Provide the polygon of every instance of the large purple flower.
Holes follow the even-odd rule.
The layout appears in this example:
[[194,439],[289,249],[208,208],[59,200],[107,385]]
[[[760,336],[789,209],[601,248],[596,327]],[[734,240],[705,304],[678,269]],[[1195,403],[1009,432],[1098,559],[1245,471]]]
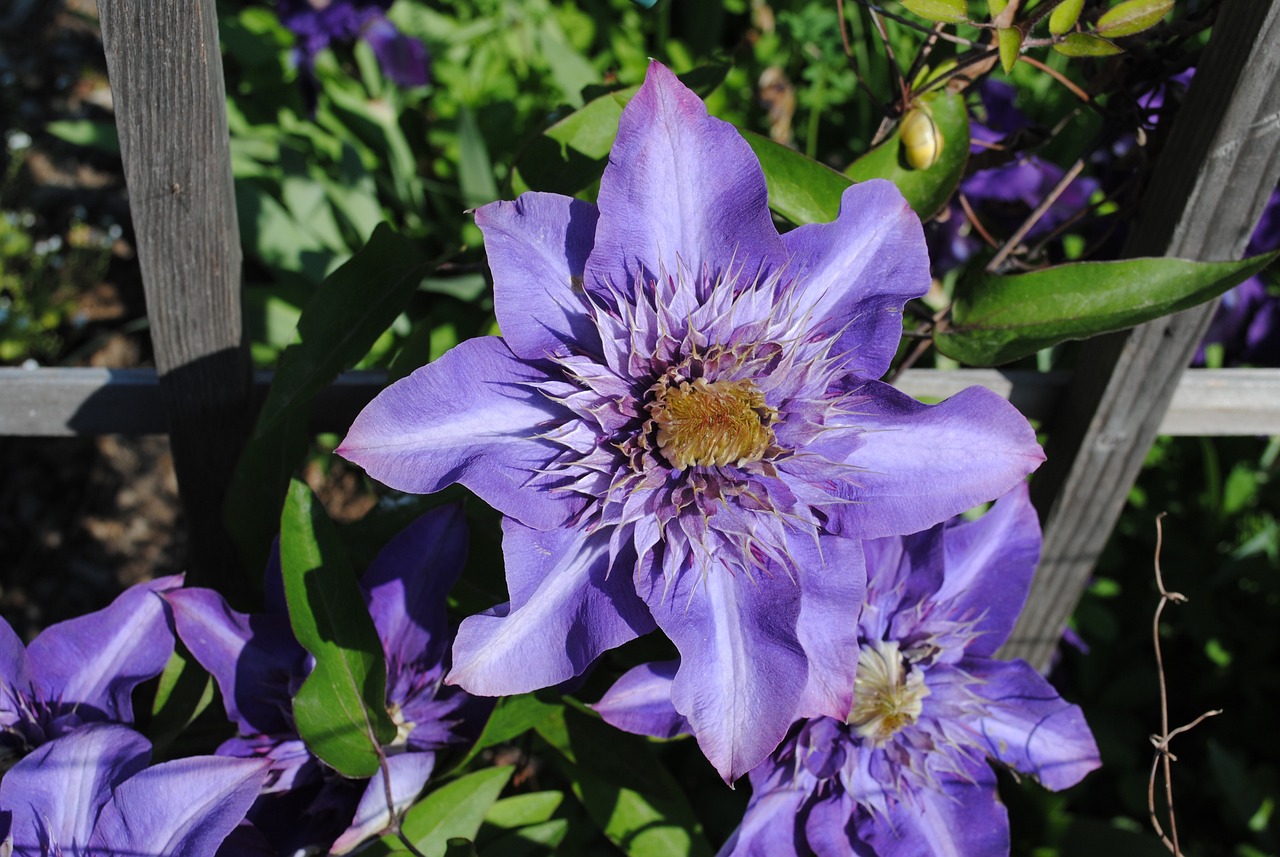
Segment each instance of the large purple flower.
[[[240,733],[218,748],[219,755],[269,758],[272,771],[263,792],[273,796],[254,809],[253,819],[282,850],[319,844],[335,853],[345,853],[389,824],[386,784],[381,771],[366,783],[355,785],[330,774],[300,741],[291,714],[291,698],[311,668],[311,659],[294,638],[285,609],[277,565],[268,572],[269,606],[266,614],[245,615],[231,610],[218,592],[197,588],[168,592],[180,638],[218,683],[228,715]],[[447,667],[449,634],[444,602],[465,561],[466,529],[459,507],[451,506],[429,512],[392,540],[370,565],[361,582],[387,661],[387,706],[400,730],[391,745],[385,747],[395,809],[402,810],[417,797],[433,771],[437,751],[463,740],[458,733],[474,700],[457,688],[440,686]]]
[[779,235],[770,217],[762,168],[742,137],[656,62],[623,114],[596,205],[553,194],[534,193],[479,208],[503,336],[470,340],[386,390],[361,413],[338,451],[393,488],[427,493],[459,481],[504,513],[504,550],[510,601],[462,622],[448,679],[479,695],[504,695],[554,685],[581,673],[599,653],[660,627],[682,653],[674,694],[709,759],[731,781],[769,754],[795,717],[848,714],[855,664],[833,654],[851,646],[864,585],[861,539],[919,530],[1010,489],[1043,459],[1026,420],[1001,398],[977,388],[929,408],[880,382],[900,339],[902,304],[930,286],[920,222],[890,182],[868,182],[846,190],[838,219]]
[[174,650],[173,633],[164,603],[156,594],[182,585],[180,575],[142,583],[129,588],[104,609],[47,627],[26,647],[7,623],[0,619],[0,773],[36,748],[89,722],[133,722],[131,693],[137,685],[160,674]]
[[316,55],[334,42],[345,42],[361,38],[372,48],[385,74],[397,85],[407,87],[424,85],[430,82],[430,58],[426,46],[418,40],[404,35],[385,16],[393,0],[279,0],[277,9],[282,24],[297,37],[296,57],[305,76],[311,77]]
[[0,853],[28,857],[138,857],[142,855],[181,855],[185,857],[214,857],[220,844],[244,817],[266,773],[266,765],[259,761],[211,757],[191,757],[147,767],[152,747],[146,739],[127,727],[111,724],[91,724],[44,745],[13,767],[0,782]]
[[[743,822],[721,852],[726,857],[805,855],[996,855],[1009,853],[1008,826],[988,758],[1033,776],[1051,790],[1071,786],[1099,764],[1097,750],[1079,708],[1063,701],[1049,684],[1024,661],[997,661],[991,656],[1008,635],[1025,600],[1040,548],[1039,522],[1021,486],[975,523],[951,522],[911,536],[867,542],[868,592],[859,627],[854,707],[846,719],[823,717],[800,722],[776,752],[750,774],[753,794]],[[670,738],[687,728],[671,703],[670,665],[651,663],[626,674],[596,707],[606,720],[630,731]]]

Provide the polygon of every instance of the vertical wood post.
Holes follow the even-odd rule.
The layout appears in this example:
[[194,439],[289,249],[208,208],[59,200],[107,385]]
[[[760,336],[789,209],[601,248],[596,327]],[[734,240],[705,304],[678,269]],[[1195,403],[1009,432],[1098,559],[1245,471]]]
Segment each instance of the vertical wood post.
[[99,0],[99,13],[156,361],[170,428],[171,445],[190,538],[188,564],[191,582],[214,585],[235,598],[248,582],[239,571],[237,554],[222,522],[222,509],[230,476],[247,436],[250,416],[251,366],[242,338],[240,283],[242,262],[231,173],[223,71],[219,48],[215,0]]
[[[1214,302],[1123,332],[1097,338],[1086,346],[1049,438],[1046,464],[1032,480],[1032,496],[1044,521],[1044,551],[1028,602],[1001,655],[1026,659],[1044,669],[1112,531],[1181,376],[1217,307]],[[1239,259],[1280,172],[1280,0],[1224,0],[1201,62],[1139,208],[1124,256],[1171,256],[1202,260]]]

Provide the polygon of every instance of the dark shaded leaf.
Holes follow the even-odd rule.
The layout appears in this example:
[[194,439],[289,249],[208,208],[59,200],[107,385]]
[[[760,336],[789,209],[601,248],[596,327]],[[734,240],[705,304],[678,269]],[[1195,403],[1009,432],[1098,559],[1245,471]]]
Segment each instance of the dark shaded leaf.
[[766,180],[770,209],[796,225],[834,220],[838,216],[841,193],[854,182],[830,168],[764,136],[748,131],[742,131],[743,136],[759,158]]
[[1108,56],[1122,53],[1122,49],[1105,39],[1090,34],[1077,32],[1068,34],[1064,41],[1054,44],[1054,50],[1066,56],[1075,57],[1095,57]]

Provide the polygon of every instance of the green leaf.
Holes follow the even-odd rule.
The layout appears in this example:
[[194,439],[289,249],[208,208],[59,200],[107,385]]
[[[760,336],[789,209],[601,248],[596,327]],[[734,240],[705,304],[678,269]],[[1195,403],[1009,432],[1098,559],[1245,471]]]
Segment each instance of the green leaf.
[[464,205],[470,209],[496,200],[499,196],[486,143],[477,124],[473,113],[465,104],[459,108],[458,123],[458,142],[460,153],[458,168],[459,183]]
[[1054,50],[1061,54],[1071,57],[1095,57],[1108,56],[1122,53],[1122,49],[1107,40],[1091,34],[1075,32],[1067,35],[1064,40],[1053,45]]
[[153,742],[153,752],[157,756],[208,707],[214,698],[214,688],[212,678],[182,650],[175,650],[160,676],[155,698],[152,707],[152,719],[149,732]]
[[1083,9],[1084,0],[1064,0],[1050,13],[1049,24],[1049,30],[1052,35],[1057,36],[1065,34],[1075,26]]
[[988,0],[988,6],[989,16],[993,21],[997,16],[1004,11],[1008,4],[1008,0]]
[[1235,262],[1198,262],[1169,258],[1146,258],[1118,261],[1072,263],[1026,274],[1010,275],[975,274],[958,283],[950,327],[935,336],[935,345],[942,354],[965,363],[982,366],[1002,364],[1066,340],[1078,339],[1127,328],[1199,304],[1216,296],[1260,271],[1279,255],[1280,251]]
[[1007,28],[998,30],[998,45],[1002,67],[1005,73],[1010,73],[1018,59],[1023,39],[1023,32],[1017,28]]
[[966,4],[965,0],[902,0],[902,5],[917,15],[933,21],[951,23],[963,23],[968,20]]
[[549,820],[563,802],[564,794],[558,791],[541,791],[510,797],[497,801],[485,815],[484,822],[499,828],[508,829],[542,823]]
[[540,857],[553,853],[564,839],[569,829],[569,819],[559,818],[519,828],[506,833],[481,849],[481,857]]
[[[548,721],[538,731],[563,754],[562,767],[570,781],[575,795],[608,839],[631,857],[711,857],[713,852],[687,798],[667,769],[654,757],[649,741],[616,731],[594,715],[566,707],[561,725]],[[568,747],[560,744],[567,737]]]
[[100,122],[89,120],[59,120],[46,123],[45,131],[51,135],[71,144],[118,155],[120,151],[116,125],[111,122]]
[[842,193],[854,182],[828,167],[768,138],[750,131],[742,131],[743,136],[759,158],[765,177],[771,209],[794,224],[801,225],[817,222],[828,222],[837,218]]
[[309,488],[302,482],[292,481],[281,522],[280,559],[290,623],[300,644],[315,657],[315,666],[293,699],[293,713],[299,734],[316,755],[344,776],[370,777],[379,768],[379,746],[393,740],[397,730],[385,708],[386,666],[382,646],[365,605],[359,586],[339,543],[336,531]]
[[922,108],[929,110],[938,132],[943,138],[942,151],[934,164],[927,169],[920,170],[911,168],[904,159],[899,128],[884,142],[858,159],[845,171],[845,175],[856,181],[864,181],[873,178],[887,178],[895,183],[915,212],[923,219],[929,219],[944,207],[963,176],[969,153],[969,124],[963,96],[956,93],[940,92],[922,96],[918,101]]
[[1174,0],[1126,0],[1100,16],[1095,27],[1096,31],[1111,38],[1118,38],[1136,34],[1150,28],[1159,22],[1173,8]]
[[455,768],[462,768],[486,748],[508,742],[539,725],[562,710],[563,705],[544,702],[532,693],[500,699],[475,744]]
[[[402,834],[426,857],[444,857],[449,846],[449,840],[459,838],[474,840],[486,814],[493,805],[513,773],[512,766],[481,769],[460,778],[432,792],[407,812],[401,826]],[[384,837],[383,842],[396,842],[391,837]]]

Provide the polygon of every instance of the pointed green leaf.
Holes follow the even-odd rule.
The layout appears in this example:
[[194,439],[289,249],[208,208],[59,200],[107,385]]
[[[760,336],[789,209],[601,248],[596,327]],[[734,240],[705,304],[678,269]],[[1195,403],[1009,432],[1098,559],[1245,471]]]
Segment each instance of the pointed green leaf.
[[476,742],[455,768],[462,768],[483,750],[493,746],[511,741],[561,711],[563,706],[559,704],[544,702],[533,693],[500,698]]
[[1086,33],[1074,32],[1067,35],[1064,40],[1053,45],[1055,51],[1068,57],[1095,57],[1108,56],[1122,53],[1122,49],[1106,39]]
[[1006,28],[998,31],[998,44],[1002,68],[1007,74],[1011,71],[1018,59],[1023,39],[1023,32],[1017,28]]
[[160,756],[168,747],[214,700],[214,688],[212,678],[180,646],[173,653],[160,676],[152,709],[152,719],[148,733],[152,738],[154,755]]
[[497,801],[486,814],[484,822],[499,828],[510,829],[544,822],[550,819],[563,801],[564,793],[557,791],[542,791],[519,795]]
[[464,204],[469,210],[500,198],[486,144],[475,119],[473,111],[464,104],[459,108],[458,123],[458,144],[460,152],[458,167],[459,184]]
[[346,777],[369,777],[379,768],[378,745],[392,741],[397,731],[385,707],[386,666],[382,646],[366,607],[357,581],[331,523],[308,486],[296,480],[291,483],[281,522],[280,558],[290,622],[300,644],[316,658],[314,668],[293,699],[293,713],[299,734],[316,755]]
[[514,769],[509,766],[482,769],[453,781],[430,793],[407,812],[401,826],[402,834],[426,857],[444,857],[449,846],[449,840],[460,838],[473,841],[486,815],[511,777]]
[[932,217],[945,206],[963,176],[969,153],[969,124],[963,96],[957,93],[939,92],[920,97],[919,103],[929,111],[943,142],[941,153],[933,165],[926,169],[914,169],[905,160],[899,129],[884,142],[858,159],[845,171],[845,175],[857,182],[875,178],[887,178],[894,182],[918,215],[924,220]]
[[741,132],[759,159],[765,175],[770,209],[796,225],[832,221],[838,216],[841,193],[854,182],[823,164],[768,138],[750,131]]
[[1126,0],[1100,16],[1095,27],[1097,32],[1111,38],[1118,38],[1136,34],[1150,28],[1159,22],[1173,8],[1174,0]]
[[902,5],[917,15],[933,21],[949,23],[963,23],[968,20],[966,4],[965,0],[902,0]]
[[1083,9],[1084,0],[1064,0],[1050,13],[1049,24],[1049,30],[1052,35],[1059,36],[1065,34],[1075,26]]
[[1196,262],[1171,258],[1145,258],[1119,261],[1073,263],[1025,274],[1003,276],[978,273],[961,281],[957,289],[950,327],[934,337],[939,352],[970,365],[986,366],[1006,363],[1061,342],[1127,328],[1207,301],[1255,274],[1280,255],[1280,251],[1235,262]]
[[569,830],[569,819],[558,818],[512,830],[499,837],[483,847],[481,851],[482,857],[544,857],[553,853],[564,839]]

